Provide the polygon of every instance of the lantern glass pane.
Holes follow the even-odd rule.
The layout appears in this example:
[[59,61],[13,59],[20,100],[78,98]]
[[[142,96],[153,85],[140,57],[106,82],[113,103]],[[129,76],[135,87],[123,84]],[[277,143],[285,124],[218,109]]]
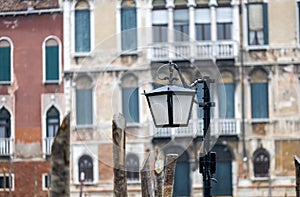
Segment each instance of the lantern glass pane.
[[193,95],[175,95],[177,94],[173,95],[173,123],[175,124],[186,125],[188,124],[191,107],[192,103]]
[[157,126],[167,124],[169,123],[168,114],[168,110],[167,95],[157,95],[153,96],[149,96],[149,100],[151,108],[152,115],[155,122]]

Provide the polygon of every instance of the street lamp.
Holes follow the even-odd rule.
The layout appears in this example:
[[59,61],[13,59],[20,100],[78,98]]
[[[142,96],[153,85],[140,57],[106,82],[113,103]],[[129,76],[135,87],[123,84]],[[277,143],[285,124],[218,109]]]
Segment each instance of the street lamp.
[[[203,108],[203,139],[204,149],[203,147],[204,156],[199,158],[199,170],[203,175],[203,191],[204,197],[210,197],[211,185],[212,175],[216,170],[216,155],[214,152],[210,152],[210,134],[209,130],[210,120],[210,108],[214,106],[214,103],[210,101],[209,85],[215,81],[207,77],[196,79],[191,85],[187,85],[177,64],[171,62],[168,64],[170,73],[169,77],[165,77],[164,79],[169,81],[169,84],[153,90],[148,93],[144,92],[148,103],[155,126],[159,128],[164,127],[187,127],[190,118],[192,106],[194,102],[198,104],[199,107]],[[194,97],[196,93],[195,87],[202,82],[203,85],[203,102],[194,101]],[[173,84],[173,81],[178,79],[172,76],[174,69],[176,70],[184,87],[180,87]]]

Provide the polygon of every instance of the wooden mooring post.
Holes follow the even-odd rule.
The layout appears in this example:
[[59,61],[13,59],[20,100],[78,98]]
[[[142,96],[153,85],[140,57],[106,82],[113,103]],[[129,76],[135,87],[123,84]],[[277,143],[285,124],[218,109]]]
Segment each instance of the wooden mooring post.
[[175,169],[178,156],[177,154],[168,154],[166,155],[165,172],[164,184],[163,191],[163,197],[172,197],[173,193],[174,178],[175,174]]
[[296,189],[295,187],[296,191],[296,197],[300,197],[300,158],[296,156],[294,158],[295,163],[296,179]]
[[152,187],[151,182],[150,168],[149,159],[150,155],[149,153],[146,159],[143,164],[142,168],[140,172],[141,176],[141,181],[142,197],[153,197]]
[[70,195],[70,114],[68,114],[64,119],[60,127],[59,128],[53,143],[51,153],[52,153],[51,158],[51,189],[50,193],[51,197],[69,197]]
[[125,138],[125,134],[126,122],[124,117],[122,114],[118,113],[113,116],[112,128],[113,144],[113,151],[114,173],[114,197],[126,197],[127,195],[127,180],[125,164],[125,142],[126,144]]

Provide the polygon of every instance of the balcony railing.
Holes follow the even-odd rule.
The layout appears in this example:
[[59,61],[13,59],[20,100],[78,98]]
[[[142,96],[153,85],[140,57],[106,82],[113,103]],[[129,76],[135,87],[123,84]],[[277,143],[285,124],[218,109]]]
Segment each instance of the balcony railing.
[[[153,137],[156,138],[178,137],[199,137],[203,136],[203,120],[192,120],[194,121],[190,121],[189,125],[187,127],[173,128],[157,128],[153,127]],[[211,131],[211,135],[222,136],[239,136],[240,132],[240,121],[237,119],[221,119],[223,120],[216,119],[212,119],[211,122],[210,127]]]
[[202,42],[187,42],[165,43],[154,43],[150,48],[150,57],[149,55],[150,60],[155,61],[181,60],[188,59],[193,59],[197,60],[202,59],[233,59],[237,57],[238,53],[238,46],[236,42],[232,41],[218,41],[214,42],[208,41]]
[[12,155],[12,151],[13,139],[11,138],[0,138],[0,156],[10,156]]
[[47,156],[51,155],[51,149],[54,139],[54,137],[48,137],[44,139],[45,149],[44,155],[45,154]]

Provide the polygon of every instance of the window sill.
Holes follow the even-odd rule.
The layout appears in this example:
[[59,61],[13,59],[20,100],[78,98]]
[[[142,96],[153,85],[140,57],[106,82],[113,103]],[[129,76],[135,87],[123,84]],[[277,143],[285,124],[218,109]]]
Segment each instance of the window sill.
[[140,127],[140,123],[136,122],[131,122],[133,123],[127,123],[126,127],[127,126],[129,128],[136,128]]
[[136,50],[132,51],[122,51],[120,52],[122,57],[123,55],[124,57],[127,56],[138,56],[143,52]]
[[251,119],[250,122],[251,123],[253,124],[258,123],[268,123],[273,122],[268,118],[260,118],[262,119],[258,118],[253,118],[255,119]]
[[247,50],[250,51],[265,51],[269,49],[269,46],[267,45],[248,45]]
[[13,83],[10,81],[0,81],[0,85],[11,85]]
[[76,181],[74,184],[74,185],[79,186],[82,184],[84,186],[93,186],[98,184],[98,182],[83,182],[83,184],[80,182]]
[[60,81],[58,80],[46,80],[48,81],[44,81],[43,84],[46,85],[59,85],[60,83]]
[[128,184],[133,185],[139,185],[141,182],[138,180],[128,180]]
[[72,57],[87,57],[92,55],[92,54],[91,50],[90,52],[73,52]]
[[97,127],[94,125],[77,125],[76,124],[75,129],[93,129]]

